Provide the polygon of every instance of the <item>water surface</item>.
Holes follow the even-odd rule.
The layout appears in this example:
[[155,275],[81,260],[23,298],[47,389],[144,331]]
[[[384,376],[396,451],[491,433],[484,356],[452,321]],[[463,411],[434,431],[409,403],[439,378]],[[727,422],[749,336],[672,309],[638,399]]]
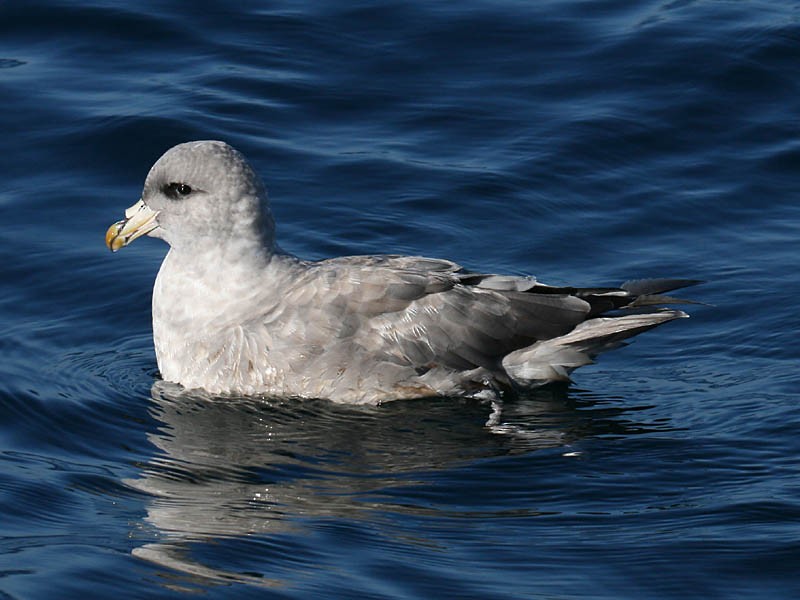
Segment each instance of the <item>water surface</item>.
[[[796,193],[800,163],[800,29],[796,2],[694,1],[305,3],[287,2],[68,2],[0,3],[0,283],[0,353],[0,598],[180,598],[197,592],[213,598],[789,598],[800,591],[800,503],[797,314],[800,204]],[[691,295],[707,304],[691,307],[693,318],[669,324],[577,372],[572,386],[545,389],[505,404],[500,416],[478,400],[448,399],[359,407],[275,399],[222,399],[191,395],[159,380],[150,334],[150,291],[166,246],[145,238],[113,257],[103,246],[103,233],[138,197],[145,174],[156,158],[175,142],[224,138],[245,153],[268,183],[282,247],[307,258],[386,252],[447,257],[475,270],[531,274],[551,284],[608,285],[639,277],[666,276],[706,279]]]

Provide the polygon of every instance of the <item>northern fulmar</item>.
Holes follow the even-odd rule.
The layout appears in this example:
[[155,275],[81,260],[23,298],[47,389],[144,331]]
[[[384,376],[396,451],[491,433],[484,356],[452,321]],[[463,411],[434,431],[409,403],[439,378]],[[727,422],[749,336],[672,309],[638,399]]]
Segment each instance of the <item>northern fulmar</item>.
[[556,381],[568,381],[571,371],[592,361],[599,352],[619,345],[624,339],[687,314],[657,305],[678,301],[661,294],[698,282],[684,279],[629,280],[618,288],[582,288],[544,285],[534,278],[469,272],[449,260],[397,255],[353,256],[306,262],[280,249],[275,240],[275,228],[264,185],[242,154],[222,141],[194,141],[172,147],[150,168],[140,200],[106,231],[106,244],[114,252],[143,235],[163,239],[170,247],[155,280],[152,301],[153,337],[161,377],[189,389],[201,388],[213,394],[270,395],[328,399],[339,402],[374,404],[395,399],[434,396],[470,396],[490,398]]

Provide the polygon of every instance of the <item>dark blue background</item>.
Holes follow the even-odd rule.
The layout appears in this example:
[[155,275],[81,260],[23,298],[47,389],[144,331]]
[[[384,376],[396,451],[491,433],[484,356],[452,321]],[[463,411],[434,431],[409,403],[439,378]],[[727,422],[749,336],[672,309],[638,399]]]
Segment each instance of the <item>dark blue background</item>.
[[[184,597],[190,591],[226,598],[789,598],[800,589],[798,300],[800,123],[800,13],[796,2],[665,1],[265,2],[0,2],[0,506],[0,598]],[[165,245],[145,238],[114,257],[103,247],[103,231],[136,201],[149,165],[175,142],[220,138],[243,150],[268,183],[282,247],[307,258],[385,251],[446,257],[483,271],[530,273],[551,284],[604,285],[649,275],[701,278],[692,319],[664,326],[576,373],[576,384],[508,403],[498,426],[486,427],[487,406],[457,399],[362,408],[263,399],[207,400],[182,397],[159,383],[150,336],[150,291]]]

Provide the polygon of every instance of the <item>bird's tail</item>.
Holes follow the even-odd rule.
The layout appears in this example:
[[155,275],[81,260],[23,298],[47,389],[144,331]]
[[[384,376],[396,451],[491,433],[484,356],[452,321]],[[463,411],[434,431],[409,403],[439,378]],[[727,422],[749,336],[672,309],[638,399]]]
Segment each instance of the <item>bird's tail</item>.
[[623,344],[626,339],[674,319],[689,317],[683,311],[656,307],[656,305],[694,302],[665,296],[664,293],[699,283],[695,280],[653,279],[626,282],[619,289],[578,288],[573,293],[589,302],[592,307],[590,318],[577,326],[567,334],[547,340],[540,341],[511,353],[504,357],[502,364],[511,381],[517,385],[525,387],[540,385],[555,381],[569,381],[569,374],[576,368],[591,363],[598,354]]

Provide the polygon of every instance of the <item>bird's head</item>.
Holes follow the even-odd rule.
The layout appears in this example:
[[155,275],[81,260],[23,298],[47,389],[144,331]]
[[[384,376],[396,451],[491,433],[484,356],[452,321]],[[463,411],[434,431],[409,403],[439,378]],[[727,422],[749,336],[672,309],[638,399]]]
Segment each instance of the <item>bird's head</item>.
[[231,239],[258,238],[270,249],[273,243],[274,223],[271,216],[263,183],[242,155],[228,144],[218,141],[196,141],[177,145],[166,152],[152,167],[146,179],[140,201],[126,210],[124,219],[113,224],[106,233],[106,245],[115,252],[143,235],[163,239],[174,248],[190,250],[208,245],[220,245]]

